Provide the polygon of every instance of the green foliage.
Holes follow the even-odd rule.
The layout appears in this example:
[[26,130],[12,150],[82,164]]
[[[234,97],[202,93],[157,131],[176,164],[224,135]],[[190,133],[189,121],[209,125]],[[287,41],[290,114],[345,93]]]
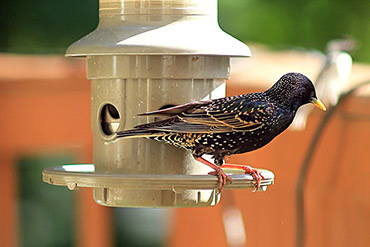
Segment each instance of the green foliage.
[[282,0],[278,1],[266,0],[219,0],[219,18],[220,26],[227,32],[245,42],[256,42],[279,47],[302,47],[324,51],[328,41],[349,36],[357,40],[360,43],[358,49],[354,55],[356,60],[370,62],[370,1],[362,0],[347,1],[343,0]]
[[113,219],[115,234],[115,246],[146,247],[156,247],[165,246],[165,243],[168,236],[169,228],[171,225],[171,213],[170,209],[130,208],[115,208],[113,212]]
[[[332,39],[342,38],[347,35],[359,41],[359,47],[355,54],[355,60],[370,62],[370,0],[355,0],[351,1],[339,0],[219,0],[219,18],[220,26],[227,32],[247,43],[256,42],[276,47],[302,47],[324,51],[327,42]],[[32,3],[26,0],[14,0],[4,4],[0,10],[0,28],[2,32],[0,36],[0,51],[22,53],[64,53],[67,46],[94,29],[98,22],[98,0],[68,0],[58,1],[42,0]]]
[[74,242],[74,224],[73,220],[74,212],[73,193],[65,187],[52,186],[42,182],[42,170],[47,167],[59,165],[66,163],[70,163],[72,160],[70,155],[45,155],[41,156],[24,157],[19,160],[18,165],[19,211],[20,241],[20,246],[25,246],[30,247],[35,246],[53,246],[57,247],[72,246]]
[[0,20],[0,26],[2,33],[0,36],[0,51],[6,52],[25,53],[64,53],[67,46],[85,35],[94,29],[98,22],[98,0],[40,0],[32,2],[25,0],[14,0],[2,5],[0,9],[0,14],[2,17]]

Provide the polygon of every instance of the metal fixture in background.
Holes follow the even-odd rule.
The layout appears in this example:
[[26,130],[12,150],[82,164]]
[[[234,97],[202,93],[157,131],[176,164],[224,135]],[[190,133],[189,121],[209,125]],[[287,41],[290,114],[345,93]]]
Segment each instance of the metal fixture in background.
[[[318,97],[323,101],[324,105],[330,108],[336,105],[342,93],[348,86],[349,81],[352,68],[352,58],[350,54],[356,47],[356,41],[350,38],[332,40],[327,43],[326,55],[323,58],[323,65],[317,76],[315,84]],[[304,130],[306,125],[307,119],[314,107],[309,105],[298,109],[297,113],[290,127],[291,130],[298,131]]]
[[[251,55],[248,47],[222,31],[217,24],[217,0],[200,1],[196,0],[100,0],[100,20],[97,29],[70,46],[67,51],[66,56],[87,57],[87,77],[91,79],[93,151],[93,164],[67,165],[59,167],[48,168],[43,171],[43,180],[51,184],[68,186],[69,190],[81,187],[94,187],[94,198],[97,203],[108,206],[149,207],[192,207],[211,206],[219,203],[220,197],[216,192],[218,182],[217,177],[208,175],[208,168],[194,160],[191,154],[185,150],[145,139],[116,139],[115,131],[130,128],[153,119],[149,117],[138,117],[137,114],[191,101],[221,97],[225,96],[225,80],[229,78],[229,67],[230,57],[236,56],[247,57]],[[254,188],[253,179],[250,175],[231,175],[233,182],[225,188]],[[274,175],[265,169],[262,173],[266,178],[262,183],[262,190],[273,183]]]

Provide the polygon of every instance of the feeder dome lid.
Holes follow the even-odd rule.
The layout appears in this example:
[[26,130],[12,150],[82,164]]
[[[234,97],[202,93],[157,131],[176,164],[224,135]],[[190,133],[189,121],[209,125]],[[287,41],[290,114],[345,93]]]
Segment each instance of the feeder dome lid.
[[248,46],[221,30],[217,22],[217,16],[203,16],[192,15],[188,16],[182,16],[175,20],[168,20],[164,22],[145,22],[140,24],[128,22],[121,22],[108,23],[101,18],[100,23],[96,30],[69,46],[66,52],[66,56],[112,55],[210,55],[236,57],[251,57],[251,52]]

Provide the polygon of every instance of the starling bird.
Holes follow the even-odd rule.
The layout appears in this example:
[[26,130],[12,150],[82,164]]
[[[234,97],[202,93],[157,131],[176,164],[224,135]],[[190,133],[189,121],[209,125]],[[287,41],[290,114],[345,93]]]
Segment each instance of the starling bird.
[[[282,76],[271,88],[264,92],[259,92],[204,101],[198,101],[161,110],[140,114],[142,116],[165,116],[165,119],[137,126],[132,129],[116,132],[118,138],[130,138],[144,137],[187,149],[191,151],[195,159],[214,169],[210,174],[217,175],[219,179],[219,188],[220,192],[230,179],[221,168],[234,168],[243,169],[246,174],[251,174],[256,182],[256,188],[260,187],[260,181],[265,178],[255,169],[246,165],[224,164],[224,159],[228,156],[252,151],[262,147],[287,128],[292,122],[296,112],[301,105],[312,103],[325,111],[325,107],[317,97],[313,83],[305,75],[298,73],[289,73]],[[213,155],[214,163],[208,161],[201,156],[205,154]]]

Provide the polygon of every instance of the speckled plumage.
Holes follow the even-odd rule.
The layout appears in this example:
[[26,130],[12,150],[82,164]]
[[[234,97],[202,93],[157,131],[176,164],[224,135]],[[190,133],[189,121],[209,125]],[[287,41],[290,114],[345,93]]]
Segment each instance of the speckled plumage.
[[304,75],[297,73],[288,73],[283,76],[267,91],[223,98],[207,101],[195,102],[166,109],[142,114],[140,115],[153,115],[166,116],[166,119],[137,126],[131,130],[117,132],[117,137],[144,137],[171,144],[177,147],[181,147],[191,150],[195,157],[199,157],[206,153],[214,156],[216,165],[222,165],[225,156],[248,152],[260,148],[268,143],[290,125],[298,108],[304,104],[312,102],[316,97],[315,89],[311,81]]
[[[297,73],[289,73],[284,75],[269,89],[264,92],[253,93],[205,101],[194,102],[165,109],[142,114],[142,116],[165,116],[165,119],[146,124],[139,125],[130,130],[120,131],[116,133],[118,137],[132,138],[143,137],[171,144],[177,147],[186,148],[192,152],[195,159],[212,168],[216,171],[211,173],[218,176],[220,192],[230,179],[220,167],[237,168],[252,175],[256,182],[256,188],[260,187],[260,181],[265,178],[257,170],[245,165],[224,164],[225,157],[230,155],[248,152],[263,147],[289,126],[292,122],[299,107],[308,103],[312,103],[325,111],[324,105],[317,99],[315,89],[311,81],[304,75]],[[212,155],[216,162],[212,163],[201,157],[205,154]]]

